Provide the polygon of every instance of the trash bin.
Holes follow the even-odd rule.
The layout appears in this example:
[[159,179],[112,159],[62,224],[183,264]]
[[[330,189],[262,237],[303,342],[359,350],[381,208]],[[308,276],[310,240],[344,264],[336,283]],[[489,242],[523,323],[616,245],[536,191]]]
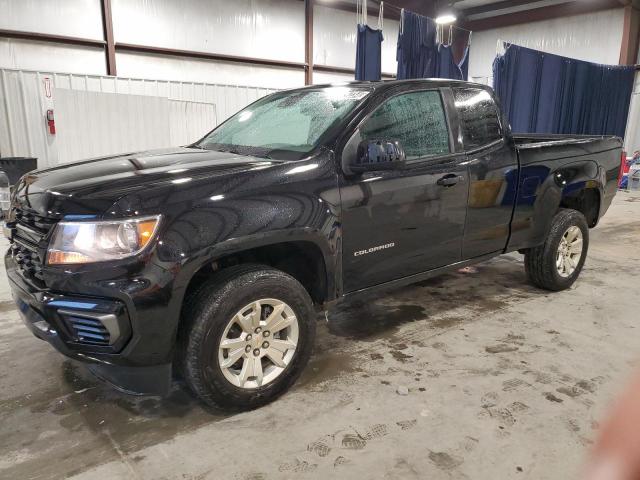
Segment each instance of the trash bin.
[[30,171],[37,169],[37,158],[21,157],[2,157],[0,160],[0,171],[4,172],[9,180],[11,186],[15,185],[20,178],[25,174]]

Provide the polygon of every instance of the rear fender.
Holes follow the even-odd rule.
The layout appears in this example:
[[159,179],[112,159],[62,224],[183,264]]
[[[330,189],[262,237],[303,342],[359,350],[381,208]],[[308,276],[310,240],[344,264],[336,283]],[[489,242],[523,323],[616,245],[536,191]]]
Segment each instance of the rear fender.
[[603,198],[604,192],[603,171],[594,160],[584,160],[564,164],[555,169],[551,169],[547,166],[535,165],[522,167],[520,184],[512,226],[512,233],[507,252],[535,246],[542,244],[548,235],[554,215],[563,204],[571,203],[571,199],[587,189],[595,189],[598,193],[598,199]]

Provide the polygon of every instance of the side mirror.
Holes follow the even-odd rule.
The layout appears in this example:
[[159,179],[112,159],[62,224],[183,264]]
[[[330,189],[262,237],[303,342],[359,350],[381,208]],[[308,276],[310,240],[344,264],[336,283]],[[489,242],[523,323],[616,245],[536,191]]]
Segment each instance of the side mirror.
[[356,159],[354,164],[350,165],[350,169],[354,172],[360,172],[382,170],[390,170],[400,168],[405,165],[406,159],[405,153],[399,141],[371,140],[364,140],[358,146]]

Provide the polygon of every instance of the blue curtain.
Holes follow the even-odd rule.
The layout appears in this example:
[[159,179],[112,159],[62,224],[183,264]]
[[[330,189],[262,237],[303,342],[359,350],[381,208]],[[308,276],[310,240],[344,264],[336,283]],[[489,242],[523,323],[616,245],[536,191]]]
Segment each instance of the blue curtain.
[[458,64],[454,61],[454,57],[452,47],[449,45],[440,44],[438,48],[437,63],[436,61],[437,68],[434,76],[437,78],[443,78],[461,80],[463,79],[463,74],[461,69]]
[[632,92],[635,72],[634,67],[601,65],[546,53],[506,43],[505,53],[494,60],[493,67],[494,89],[501,100],[502,106],[514,132],[531,133],[590,134],[624,136],[627,116]]
[[451,45],[438,44],[436,39],[437,27],[435,21],[427,17],[405,10],[401,21],[403,26],[398,36],[397,53],[397,79],[434,78],[466,79],[468,74],[468,68],[469,50],[468,45],[465,49],[463,57],[459,64],[454,61],[453,49]]
[[377,81],[381,80],[381,44],[383,40],[383,36],[382,31],[373,29],[366,25],[359,24],[357,27],[357,36],[355,78],[357,80]]
[[462,76],[462,80],[467,81],[468,79],[469,57],[470,50],[470,46],[468,44],[464,52],[463,57],[458,66],[460,69]]
[[398,36],[397,53],[397,79],[432,78],[436,76],[438,51],[436,40],[436,23],[431,19],[406,10],[403,14],[403,26]]

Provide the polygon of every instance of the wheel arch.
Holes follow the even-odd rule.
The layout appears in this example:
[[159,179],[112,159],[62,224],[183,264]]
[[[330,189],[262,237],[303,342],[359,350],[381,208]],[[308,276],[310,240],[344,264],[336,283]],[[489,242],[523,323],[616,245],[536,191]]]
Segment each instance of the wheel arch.
[[597,161],[589,160],[581,160],[562,165],[555,169],[547,169],[543,179],[538,180],[535,176],[531,176],[538,182],[534,193],[525,196],[522,192],[522,186],[516,202],[512,224],[518,227],[515,231],[512,225],[512,234],[506,251],[522,250],[534,247],[543,243],[549,233],[554,215],[562,208],[572,209],[581,212],[587,220],[587,225],[591,228],[595,227],[601,215],[604,195],[604,184]]
[[591,228],[596,226],[600,216],[600,212],[602,196],[601,190],[596,184],[568,192],[563,192],[560,202],[559,208],[567,208],[579,211],[584,215],[587,221],[587,225]]
[[239,239],[230,239],[198,255],[194,255],[194,259],[182,268],[179,281],[182,291],[181,305],[202,277],[209,277],[230,266],[248,263],[261,264],[284,271],[300,282],[317,305],[335,298],[335,280],[336,260],[335,248],[323,237],[318,233],[304,230],[300,232],[289,232],[285,235],[268,235],[262,234]]

